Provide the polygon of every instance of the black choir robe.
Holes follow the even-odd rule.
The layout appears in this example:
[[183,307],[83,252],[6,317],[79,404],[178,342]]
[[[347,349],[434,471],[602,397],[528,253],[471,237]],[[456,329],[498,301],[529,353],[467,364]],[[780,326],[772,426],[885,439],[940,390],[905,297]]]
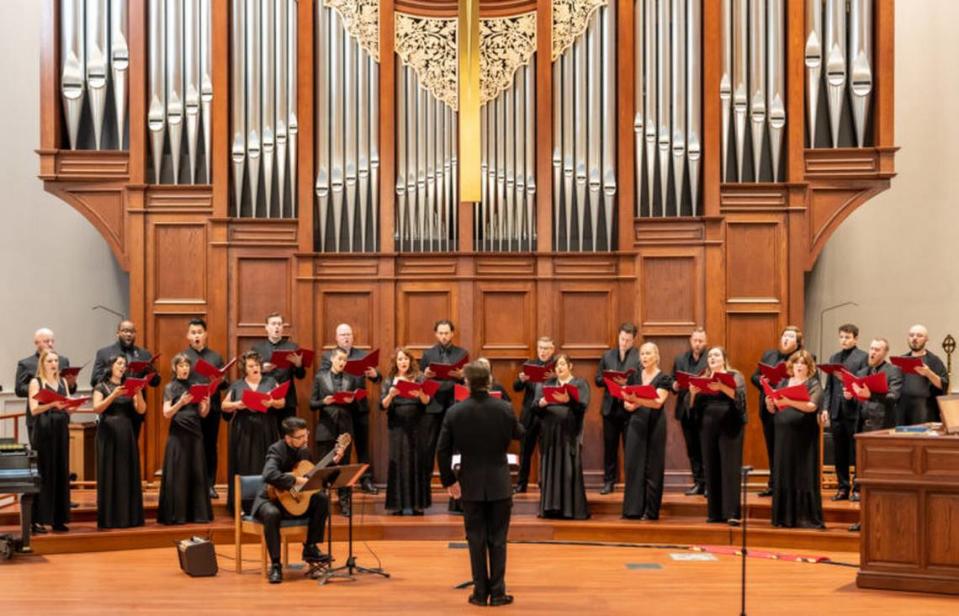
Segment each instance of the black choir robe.
[[[210,409],[208,415],[200,420],[203,432],[204,448],[208,477],[208,483],[212,487],[215,482],[218,463],[218,444],[219,424],[221,417],[221,394],[228,389],[230,385],[227,377],[223,378],[217,389],[210,397]],[[198,352],[191,345],[182,352],[189,358],[191,368],[190,379],[191,383],[204,384],[209,383],[209,379],[196,372],[194,368],[198,360],[202,359],[218,369],[222,369],[225,363],[221,355],[207,347]]]
[[[774,466],[776,474],[772,499],[772,522],[774,526],[809,528],[824,528],[821,495],[819,453],[819,428],[818,417],[823,398],[823,390],[817,376],[813,375],[804,383],[809,394],[810,400],[816,407],[812,412],[803,412],[791,407],[779,409],[774,415],[776,440],[775,453],[777,457]],[[789,378],[774,386],[778,389],[789,385]]]
[[[96,434],[97,492],[97,528],[124,528],[144,525],[144,512],[141,483],[141,474],[138,445],[135,434],[135,426],[138,421],[133,397],[122,395],[100,414]],[[94,388],[106,398],[120,385],[115,385],[107,378]]]
[[[91,376],[91,387],[95,387],[99,383],[110,376],[109,360],[113,357],[122,355],[126,358],[128,363],[135,361],[149,361],[152,357],[151,353],[142,347],[134,345],[128,346],[122,345],[118,339],[115,343],[97,350]],[[148,378],[148,386],[154,388],[160,386],[161,378],[159,372],[163,366],[154,366],[154,372],[142,371],[136,372],[127,370],[125,377]],[[138,415],[135,419],[134,429],[136,437],[139,438],[140,430],[143,424],[143,416]]]
[[[228,484],[227,509],[232,512],[235,506],[234,484],[236,475],[246,476],[260,473],[269,447],[279,439],[276,417],[281,409],[267,408],[266,413],[249,409],[238,409],[232,412],[223,412],[223,417],[229,421],[228,461]],[[245,390],[252,389],[245,379],[239,379],[231,384],[227,396],[231,402],[240,401]],[[277,386],[273,378],[262,378],[254,391],[267,393]]]
[[[158,523],[165,524],[203,523],[212,521],[212,509],[208,490],[199,407],[198,403],[191,403],[181,408],[170,420],[169,434],[165,450],[157,516]],[[175,379],[166,385],[164,392],[164,401],[177,402],[189,389],[191,381]]]
[[[19,360],[16,370],[15,379],[15,395],[21,398],[28,399],[29,382],[37,376],[38,364],[40,353],[39,352]],[[25,409],[26,417],[26,425],[28,432],[28,438],[32,444],[32,428],[35,422],[35,418],[31,415],[29,407],[29,400],[27,400]],[[61,371],[66,368],[70,367],[70,360],[65,356],[59,354],[59,367]],[[68,388],[70,394],[76,393],[77,388],[76,382]]]
[[[282,432],[280,424],[284,418],[296,415],[297,405],[297,398],[295,380],[302,379],[306,376],[306,369],[302,366],[298,368],[292,365],[284,368],[275,367],[272,371],[262,373],[263,378],[270,377],[279,385],[290,380],[290,386],[287,393],[285,406],[276,413],[278,431]],[[273,351],[288,350],[292,353],[300,346],[285,337],[274,343],[265,339],[253,345],[252,349],[258,353],[264,363],[270,363]]]
[[[896,420],[897,425],[910,425],[940,421],[938,405],[936,397],[949,392],[949,376],[945,365],[940,358],[930,351],[926,351],[921,357],[924,364],[940,377],[942,381],[942,387],[936,388],[929,379],[912,371],[903,374],[903,379],[901,395],[897,405]],[[908,352],[905,356],[911,356]]]
[[[541,420],[539,481],[540,487],[540,503],[539,514],[544,517],[575,519],[589,519],[582,463],[582,441],[583,419],[590,400],[590,387],[582,378],[574,378],[569,382],[578,389],[579,402],[571,398],[566,404],[550,404],[542,408],[537,404],[534,408]],[[558,386],[558,380],[552,379],[536,386],[536,401],[543,397],[543,387],[548,386]]]
[[884,361],[876,367],[865,366],[857,376],[865,376],[874,374],[881,371],[886,374],[888,393],[880,394],[872,392],[869,400],[859,401],[859,410],[864,432],[891,428],[895,426],[896,416],[895,418],[896,406],[901,394],[903,379],[902,372],[895,366],[888,362]]

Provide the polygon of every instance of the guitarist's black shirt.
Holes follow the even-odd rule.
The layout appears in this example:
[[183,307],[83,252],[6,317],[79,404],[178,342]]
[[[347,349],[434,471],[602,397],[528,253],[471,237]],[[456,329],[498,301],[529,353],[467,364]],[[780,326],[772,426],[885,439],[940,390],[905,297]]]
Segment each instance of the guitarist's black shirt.
[[262,476],[265,483],[255,500],[250,514],[255,516],[260,506],[269,501],[267,494],[267,486],[271,485],[279,489],[288,490],[295,486],[295,478],[291,472],[298,463],[303,460],[310,460],[310,450],[306,447],[295,449],[289,446],[283,438],[270,446],[268,450]]

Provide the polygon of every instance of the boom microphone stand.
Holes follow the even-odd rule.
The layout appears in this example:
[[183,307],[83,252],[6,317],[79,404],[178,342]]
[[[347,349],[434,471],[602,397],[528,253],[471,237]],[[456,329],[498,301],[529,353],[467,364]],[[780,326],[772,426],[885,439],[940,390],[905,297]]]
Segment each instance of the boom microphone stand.
[[746,571],[747,549],[747,481],[749,473],[753,470],[753,466],[743,466],[741,469],[742,482],[741,491],[741,517],[742,523],[741,574],[741,616],[746,616]]

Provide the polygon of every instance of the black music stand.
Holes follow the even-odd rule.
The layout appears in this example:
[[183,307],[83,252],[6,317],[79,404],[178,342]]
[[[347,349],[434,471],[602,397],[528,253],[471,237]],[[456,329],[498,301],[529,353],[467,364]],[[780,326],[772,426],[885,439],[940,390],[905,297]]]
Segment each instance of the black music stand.
[[[345,564],[328,570],[319,574],[317,578],[321,585],[325,584],[331,579],[347,579],[355,582],[355,573],[361,573],[379,575],[388,579],[391,575],[380,567],[370,568],[361,566],[356,563],[356,558],[353,552],[353,518],[352,511],[348,521],[348,556]],[[345,488],[349,490],[349,496],[352,501],[353,488],[367,470],[369,464],[356,464],[330,467],[339,471],[327,485],[329,495],[335,489]],[[328,545],[332,557],[332,514],[330,518]]]

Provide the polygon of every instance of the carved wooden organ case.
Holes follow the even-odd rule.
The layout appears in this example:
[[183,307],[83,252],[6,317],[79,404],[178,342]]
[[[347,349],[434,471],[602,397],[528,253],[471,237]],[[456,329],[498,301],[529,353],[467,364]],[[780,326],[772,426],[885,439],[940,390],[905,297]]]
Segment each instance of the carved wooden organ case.
[[[429,347],[435,318],[452,318],[459,344],[492,361],[497,378],[508,383],[543,334],[574,358],[576,374],[591,379],[601,351],[613,344],[620,321],[636,321],[643,339],[658,342],[667,370],[695,324],[706,325],[711,343],[727,344],[733,364],[748,373],[785,324],[803,321],[803,282],[828,237],[851,211],[888,186],[894,174],[893,96],[894,0],[481,0],[481,202],[458,201],[456,1],[446,0],[45,0],[40,171],[45,187],[81,212],[101,232],[130,278],[130,315],[141,327],[141,343],[167,357],[184,346],[185,320],[203,314],[211,324],[211,346],[232,357],[263,335],[263,317],[276,309],[287,317],[290,335],[304,346],[331,347],[335,323],[350,322],[362,348]],[[601,423],[595,403],[585,424],[584,457],[589,481],[598,481],[602,464]],[[150,412],[143,444],[145,475],[161,466],[167,426],[160,413]],[[680,430],[669,412],[668,478],[683,482],[687,467]],[[758,420],[747,425],[746,463],[767,467]],[[385,420],[373,414],[376,476],[385,478]]]

